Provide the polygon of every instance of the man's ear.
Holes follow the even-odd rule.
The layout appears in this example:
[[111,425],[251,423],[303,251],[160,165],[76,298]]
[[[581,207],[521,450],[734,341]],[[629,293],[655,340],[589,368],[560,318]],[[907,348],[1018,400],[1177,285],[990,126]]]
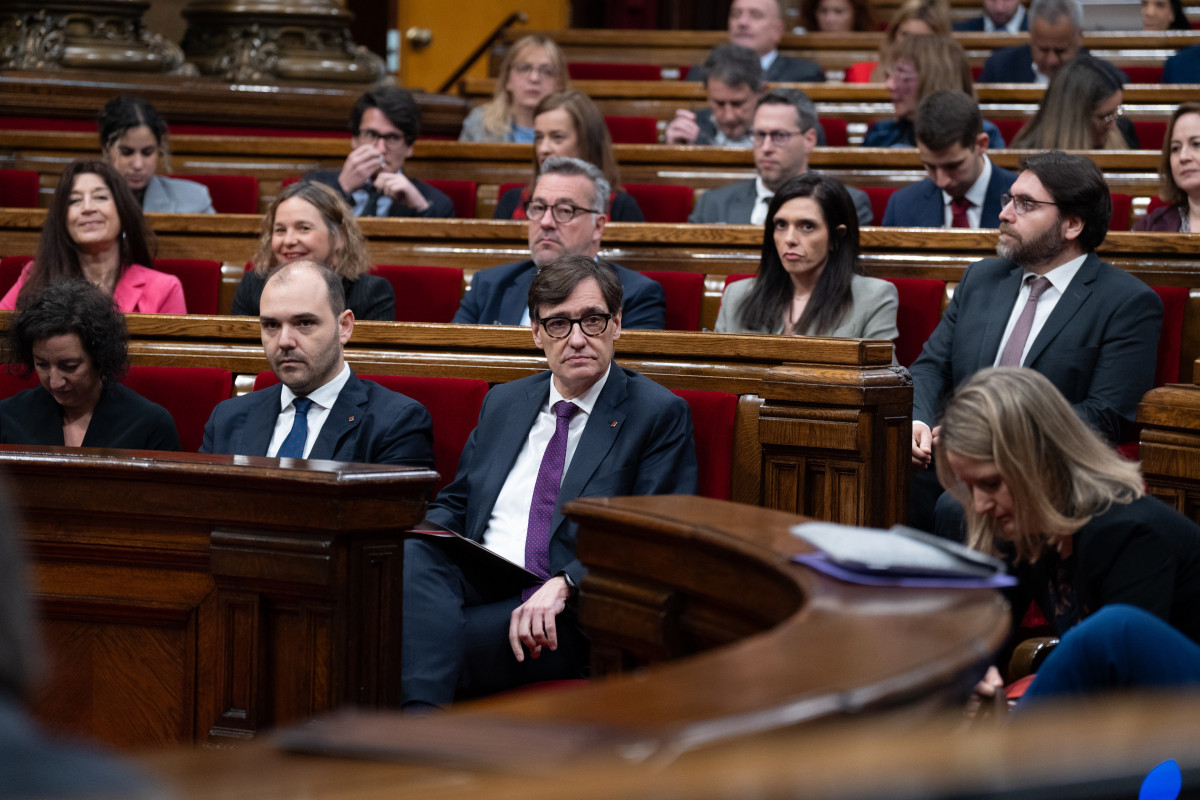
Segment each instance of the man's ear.
[[978,156],[986,153],[990,143],[990,136],[985,132],[981,132],[976,139],[976,148]]
[[537,347],[544,350],[541,337],[541,327],[538,322],[531,318],[530,323],[531,331],[534,342]]
[[1063,238],[1069,241],[1074,241],[1081,235],[1084,229],[1085,225],[1082,218],[1074,215],[1065,215],[1062,219],[1062,228]]
[[351,337],[354,327],[355,318],[352,310],[346,308],[338,318],[339,336],[339,340],[343,346],[347,344]]

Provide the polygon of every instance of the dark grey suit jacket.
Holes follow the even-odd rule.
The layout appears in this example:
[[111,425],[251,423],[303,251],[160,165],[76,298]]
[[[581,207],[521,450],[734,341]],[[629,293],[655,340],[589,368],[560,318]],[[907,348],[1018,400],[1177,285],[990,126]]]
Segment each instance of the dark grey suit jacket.
[[[1109,441],[1124,442],[1132,431],[1137,404],[1153,386],[1163,309],[1157,294],[1136,278],[1101,261],[1094,252],[1089,254],[1033,343],[1023,364],[1045,375],[1075,407],[1080,416]],[[914,385],[913,419],[936,425],[951,391],[974,373],[993,364],[1022,281],[1023,270],[1008,260],[993,257],[970,265],[939,323],[910,369]]]
[[[433,468],[432,427],[430,414],[419,402],[370,381],[360,379],[352,373],[325,420],[308,458],[348,462],[400,465]],[[282,383],[222,402],[217,405],[206,424],[201,452],[251,456],[266,456],[280,410]]]
[[[581,437],[559,492],[559,504],[551,521],[550,574],[568,573],[577,584],[583,578],[584,569],[575,556],[576,524],[564,518],[560,505],[575,498],[696,493],[698,473],[690,409],[685,401],[639,373],[613,365]],[[549,401],[550,371],[494,387],[485,398],[478,422],[462,453],[454,481],[441,491],[427,513],[427,520],[476,541],[482,541],[497,499],[539,411]]]
[[[723,187],[707,191],[701,195],[688,219],[689,223],[710,224],[750,224],[751,216],[757,198],[754,179],[749,179]],[[846,187],[855,205],[860,225],[873,225],[873,212],[870,199],[865,192],[850,186]]]

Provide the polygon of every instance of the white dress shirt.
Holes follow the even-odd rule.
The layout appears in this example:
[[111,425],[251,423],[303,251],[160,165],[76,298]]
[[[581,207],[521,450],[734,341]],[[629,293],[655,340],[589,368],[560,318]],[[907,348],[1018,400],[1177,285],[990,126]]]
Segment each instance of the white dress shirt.
[[[1047,272],[1045,276],[1053,285],[1044,291],[1037,303],[1033,323],[1021,355],[1021,364],[1024,365],[1025,358],[1055,306],[1082,265],[1087,256],[1085,254]],[[1023,276],[1021,289],[1014,304],[992,366],[997,366],[1018,319],[1027,302],[1031,289],[1029,277],[1035,273],[1027,272]]]
[[[557,428],[557,416],[553,410],[555,404],[563,399],[551,378],[549,397],[536,418],[497,498],[483,536],[483,545],[495,553],[521,566],[525,566],[525,548],[533,493],[544,453]],[[570,400],[579,409],[570,420],[562,477],[565,478],[588,419],[613,367],[611,363],[608,371],[591,387],[581,395]]]
[[988,33],[1002,32],[1003,33],[1016,34],[1021,33],[1021,25],[1025,17],[1026,13],[1024,6],[1018,5],[1016,12],[1006,25],[999,29],[991,18],[984,13],[983,17],[984,31]]
[[774,196],[774,192],[766,188],[760,176],[755,178],[756,201],[750,217],[750,223],[756,225],[761,225],[765,223],[767,216],[769,205]]
[[[336,377],[306,396],[314,402],[307,413],[307,435],[302,456],[307,459],[331,409],[350,377],[351,371],[347,363]],[[275,456],[292,427],[295,415],[295,408],[293,402],[297,395],[284,384],[281,395],[281,409],[277,419],[271,442],[267,452],[267,456]]]
[[[984,166],[978,178],[963,196],[972,203],[966,211],[970,227],[977,229],[981,226],[982,212],[982,207],[986,199],[987,190],[992,174],[992,165],[989,158],[984,154]],[[943,228],[952,228],[953,215],[952,198],[947,192],[942,191],[944,214]]]

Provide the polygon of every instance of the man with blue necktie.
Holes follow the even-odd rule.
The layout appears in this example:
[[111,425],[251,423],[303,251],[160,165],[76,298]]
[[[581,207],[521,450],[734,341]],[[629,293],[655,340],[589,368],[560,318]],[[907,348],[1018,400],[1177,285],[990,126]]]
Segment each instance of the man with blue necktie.
[[429,413],[420,403],[355,375],[344,359],[344,347],[354,331],[354,313],[346,308],[342,281],[334,272],[312,261],[298,260],[279,268],[266,280],[260,303],[261,338],[267,359],[281,383],[218,404],[206,424],[201,452],[433,467],[432,424]]

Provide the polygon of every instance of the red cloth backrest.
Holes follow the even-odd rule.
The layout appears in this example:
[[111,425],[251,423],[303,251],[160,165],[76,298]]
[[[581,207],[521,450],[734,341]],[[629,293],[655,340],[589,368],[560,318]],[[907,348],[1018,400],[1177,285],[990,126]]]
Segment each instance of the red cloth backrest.
[[674,393],[687,401],[692,415],[698,465],[698,491],[701,496],[725,500],[730,498],[735,423],[738,399],[737,395],[719,392],[688,390],[673,390]]
[[154,269],[176,276],[180,279],[185,296],[186,306],[189,313],[212,315],[219,313],[219,299],[221,279],[221,261],[189,259],[155,259],[153,265]]
[[730,274],[725,277],[724,288],[728,288],[729,285],[735,282],[755,277],[755,273],[737,273],[733,274]]
[[994,120],[990,120],[1000,131],[1006,145],[1010,146],[1013,141],[1022,127],[1026,124],[1027,120],[1022,118],[1001,118]]
[[658,142],[658,133],[657,120],[653,117],[625,116],[606,116],[605,121],[614,144],[654,144]]
[[972,82],[978,82],[983,69],[983,65],[971,65]]
[[208,188],[216,213],[259,214],[259,187],[257,177],[245,175],[222,175],[189,174],[170,176],[203,184]]
[[820,123],[825,132],[826,142],[826,146],[833,147],[843,147],[848,146],[847,122],[841,118],[821,116]]
[[871,202],[873,216],[872,223],[875,226],[880,224],[886,210],[888,200],[898,187],[865,187],[861,190],[867,194]]
[[871,75],[879,63],[875,61],[867,62],[856,62],[846,69],[844,77],[844,82],[849,83],[869,83]]
[[654,64],[638,64],[587,62],[568,62],[568,72],[571,80],[616,80],[657,81],[662,79],[662,67]]
[[940,319],[942,301],[945,294],[945,282],[940,280],[909,278],[886,278],[898,289],[899,305],[897,317],[898,336],[895,343],[896,357],[900,365],[909,367],[919,355],[925,342],[936,327]]
[[174,419],[183,450],[190,452],[197,452],[203,441],[204,426],[216,405],[232,396],[233,382],[232,374],[228,370],[209,367],[132,366],[122,381],[124,385],[147,399],[164,407]]
[[700,273],[661,271],[643,271],[642,274],[663,286],[665,297],[665,330],[698,331],[700,327],[701,310],[704,292],[704,275]]
[[5,169],[0,171],[0,208],[38,208],[39,177],[37,171],[25,170],[11,170]]
[[1133,124],[1140,148],[1146,150],[1159,150],[1164,142],[1167,134],[1167,120],[1134,120]]
[[1155,387],[1178,382],[1180,375],[1180,365],[1184,319],[1190,291],[1187,287],[1173,287],[1153,286],[1154,290],[1159,296],[1163,304],[1163,322],[1158,345]]
[[[461,378],[433,378],[385,375],[360,375],[362,379],[375,381],[387,389],[401,393],[422,404],[429,412],[432,419],[435,468],[441,477],[435,488],[435,493],[453,479],[463,447],[476,425],[483,400],[489,388],[487,381]],[[279,382],[273,371],[263,371],[256,376],[253,390],[258,391]]]
[[476,196],[477,186],[474,181],[462,180],[452,180],[431,179],[424,181],[429,185],[438,189],[450,197],[455,209],[456,216],[460,218],[474,218],[476,213]]
[[33,256],[18,255],[0,258],[0,296],[6,293],[17,281],[26,264],[33,260]]
[[419,322],[450,322],[458,308],[462,293],[463,269],[428,266],[381,265],[373,268],[372,273],[384,278],[392,285],[395,298],[395,317],[396,321]]
[[302,180],[302,176],[291,176],[281,180],[280,187],[281,189],[298,182]]
[[647,222],[660,223],[686,223],[694,202],[694,190],[689,186],[650,184],[625,184],[623,188],[629,194],[635,198]]
[[1130,228],[1130,219],[1132,208],[1132,196],[1128,194],[1112,192],[1111,197],[1113,212],[1110,222],[1110,231],[1128,231]]
[[31,370],[30,374],[23,378],[15,374],[16,365],[4,365],[0,370],[0,399],[6,399],[24,390],[38,385],[39,381],[35,372]]
[[1124,66],[1120,68],[1129,76],[1129,82],[1133,84],[1160,84],[1164,68],[1162,65],[1135,65],[1133,66]]

